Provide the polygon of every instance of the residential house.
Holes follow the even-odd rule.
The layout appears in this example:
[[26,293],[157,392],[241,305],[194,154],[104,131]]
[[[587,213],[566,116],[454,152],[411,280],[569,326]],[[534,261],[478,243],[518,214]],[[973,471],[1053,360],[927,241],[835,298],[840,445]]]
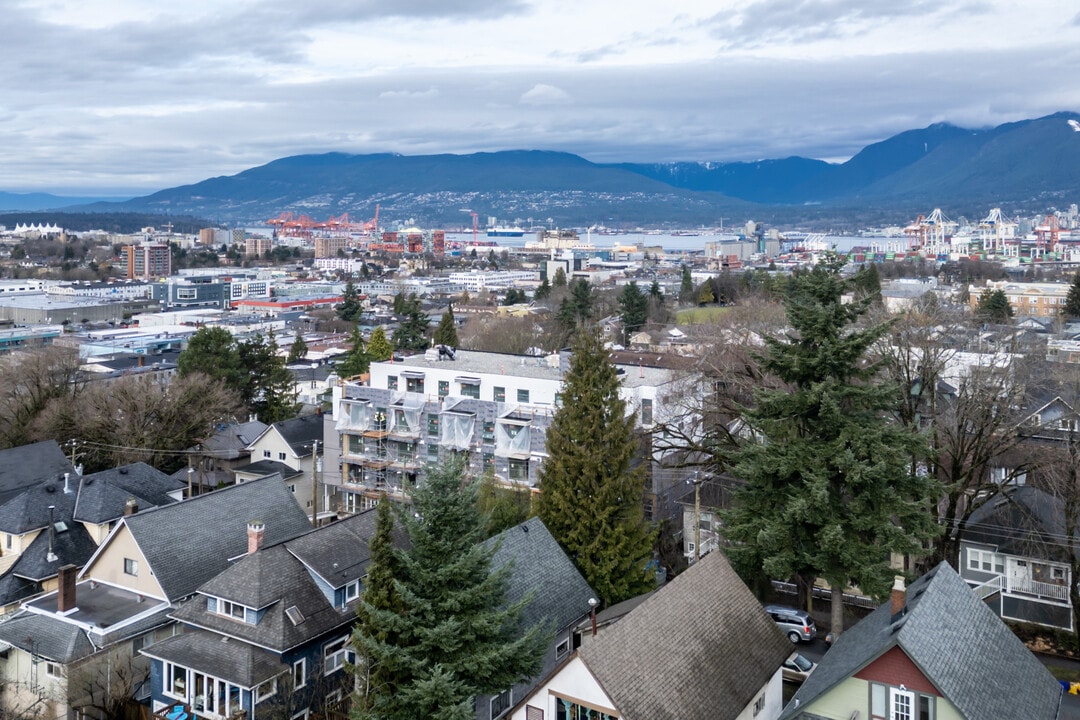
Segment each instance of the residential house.
[[7,613],[16,609],[19,602],[40,593],[56,590],[58,569],[66,564],[82,567],[109,533],[113,524],[123,515],[130,515],[138,509],[175,503],[182,498],[182,486],[164,474],[141,462],[81,477],[67,474],[61,479],[45,481],[0,506],[0,533],[4,538],[4,554],[0,560],[0,605]]
[[352,686],[343,666],[353,659],[349,640],[369,556],[368,544],[375,531],[375,513],[370,511],[316,529],[272,546],[263,543],[267,525],[261,522],[248,523],[248,553],[200,586],[196,594],[170,615],[189,630],[142,650],[152,661],[151,679],[152,709],[156,714],[178,704],[192,709],[201,718],[224,720],[241,711],[254,718],[276,709],[283,717],[296,718],[340,708]]
[[[235,483],[234,469],[251,464],[251,444],[270,427],[254,418],[246,422],[229,424],[218,428],[217,432],[195,447],[188,449],[196,455],[192,467],[179,469],[173,476],[191,484],[193,495]],[[283,464],[275,469],[283,470],[287,467]],[[270,470],[265,475],[276,470]]]
[[487,541],[486,546],[496,548],[491,563],[492,570],[510,564],[511,568],[505,601],[510,605],[532,595],[522,612],[521,628],[529,628],[542,623],[552,634],[552,640],[545,652],[542,669],[536,677],[516,685],[497,695],[477,697],[476,702],[476,720],[495,720],[506,715],[514,702],[528,695],[536,686],[540,678],[545,677],[576,648],[573,629],[590,611],[589,601],[596,595],[539,518],[534,517],[519,525],[514,526]]
[[1035,623],[1071,631],[1074,627],[1069,591],[1072,580],[1070,551],[1066,543],[1064,504],[1061,499],[1036,487],[1027,485],[1003,488],[971,513],[964,525],[961,536],[959,564],[961,576],[996,614],[1004,619]]
[[681,507],[683,554],[689,562],[694,562],[695,557],[701,557],[719,548],[721,538],[719,512],[730,506],[733,478],[712,479],[708,478],[699,480],[692,479],[691,484],[695,486],[679,498],[678,503]]
[[767,720],[779,716],[782,706],[781,664],[791,654],[791,646],[720,552],[705,557],[564,660],[554,673],[513,707],[512,720],[591,718],[598,720],[654,720],[660,717],[684,720]]
[[149,674],[149,661],[137,655],[137,651],[176,632],[175,622],[168,616],[176,604],[194,594],[200,586],[229,566],[231,559],[245,554],[248,520],[267,519],[265,537],[272,544],[307,531],[311,525],[277,475],[176,503],[149,508],[119,519],[79,573],[73,564],[58,569],[58,590],[26,602],[21,610],[0,625],[0,641],[10,647],[0,661],[0,702],[4,708],[45,707],[45,719],[66,719],[75,710],[88,718],[105,718],[116,710],[108,703],[128,701]]
[[7,502],[25,489],[37,485],[45,480],[62,478],[65,473],[74,475],[76,470],[71,462],[54,439],[0,450],[0,503]]
[[1021,718],[1028,720],[1054,720],[1058,715],[1062,688],[1050,673],[980,599],[947,563],[943,562],[906,588],[898,576],[889,601],[842,634],[785,708],[780,720],[849,720],[856,717],[877,720]]
[[[248,447],[252,462],[232,469],[237,483],[243,483],[273,473],[279,473],[299,507],[311,518],[317,516],[327,518],[334,514],[329,510],[331,489],[327,488],[317,494],[313,487],[313,475],[321,464],[323,455],[324,418],[320,412],[275,423],[268,427],[253,440]],[[313,498],[317,498],[320,502],[316,508]]]

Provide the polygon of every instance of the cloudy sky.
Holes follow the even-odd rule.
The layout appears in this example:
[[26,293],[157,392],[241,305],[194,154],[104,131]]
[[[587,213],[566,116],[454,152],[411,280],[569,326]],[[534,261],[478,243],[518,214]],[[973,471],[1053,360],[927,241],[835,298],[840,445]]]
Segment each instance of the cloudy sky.
[[1074,0],[421,0],[193,0],[153,3],[146,0],[6,0],[0,54],[0,190],[109,194],[146,192],[236,172],[288,155],[315,152],[463,153],[517,148],[566,150],[596,161],[745,160],[793,154],[842,161],[865,145],[901,131],[943,121],[975,128],[1080,108],[1080,8]]

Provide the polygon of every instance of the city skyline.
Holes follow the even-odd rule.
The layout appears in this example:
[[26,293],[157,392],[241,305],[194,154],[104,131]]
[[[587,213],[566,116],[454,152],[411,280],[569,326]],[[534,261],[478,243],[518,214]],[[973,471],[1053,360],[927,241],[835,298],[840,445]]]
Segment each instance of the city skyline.
[[177,9],[149,7],[134,0],[91,2],[27,0],[6,11],[6,41],[0,51],[6,71],[0,83],[0,191],[134,195],[238,172],[289,155],[323,152],[428,154],[525,149],[562,150],[596,162],[733,161],[799,155],[840,162],[870,143],[939,121],[979,128],[1080,107],[1080,12],[1063,0],[1038,0],[1020,6],[995,0],[909,0],[885,8],[855,0],[689,0],[672,7],[633,1],[616,11],[596,0],[533,2],[526,0],[371,0],[359,3],[313,0],[300,8],[280,0],[254,0],[241,4],[194,0]]

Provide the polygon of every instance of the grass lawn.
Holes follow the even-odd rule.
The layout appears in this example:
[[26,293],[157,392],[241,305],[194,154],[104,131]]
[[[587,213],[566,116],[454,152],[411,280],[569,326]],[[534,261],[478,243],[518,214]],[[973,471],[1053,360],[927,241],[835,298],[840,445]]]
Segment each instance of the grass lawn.
[[731,308],[718,306],[688,308],[677,311],[676,322],[680,325],[702,324],[712,322],[722,315],[728,312]]
[[1077,670],[1067,667],[1050,664],[1047,664],[1047,668],[1056,679],[1071,682],[1075,682],[1080,680]]

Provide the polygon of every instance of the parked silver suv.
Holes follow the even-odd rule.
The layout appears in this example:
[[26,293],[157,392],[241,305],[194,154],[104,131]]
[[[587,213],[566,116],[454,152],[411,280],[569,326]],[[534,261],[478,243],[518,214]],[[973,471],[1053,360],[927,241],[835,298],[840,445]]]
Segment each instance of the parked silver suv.
[[812,641],[816,634],[816,626],[813,617],[805,611],[786,606],[776,605],[766,605],[764,608],[792,643]]

